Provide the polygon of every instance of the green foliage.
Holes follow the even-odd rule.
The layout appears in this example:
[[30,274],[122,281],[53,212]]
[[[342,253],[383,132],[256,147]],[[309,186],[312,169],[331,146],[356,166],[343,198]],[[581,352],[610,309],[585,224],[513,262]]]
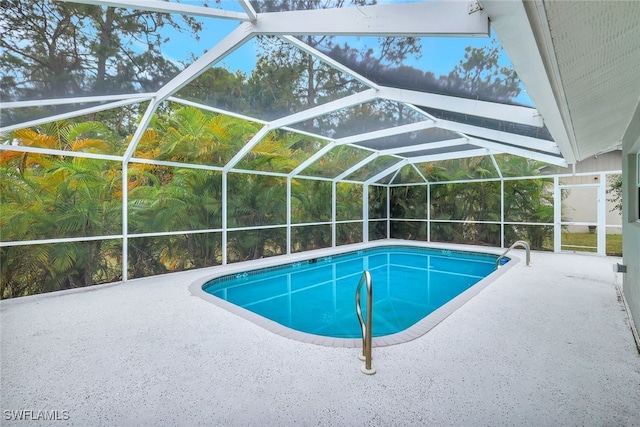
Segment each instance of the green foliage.
[[622,193],[622,175],[618,174],[614,175],[609,175],[608,180],[609,187],[606,191],[611,197],[607,199],[614,204],[613,209],[612,207],[611,212],[617,211],[618,213],[622,213],[623,202]]
[[[0,231],[4,241],[23,241],[67,237],[87,237],[120,233],[122,209],[119,197],[120,176],[118,163],[76,157],[52,156],[3,150],[0,156]],[[118,259],[114,255],[117,244],[108,240],[32,245],[2,248],[2,274],[0,281],[2,298],[13,297],[33,293],[85,286],[98,282],[116,280]],[[98,123],[90,122],[75,124],[56,122],[36,129],[24,129],[13,132],[12,137],[23,145],[74,151],[99,152],[110,146],[110,142],[97,136],[109,137],[109,133]]]
[[[426,240],[426,228],[423,222],[406,222],[401,219],[427,219],[426,208],[430,208],[430,218],[436,221],[431,224],[431,241],[482,244],[500,246],[500,225],[479,222],[501,222],[501,194],[499,181],[450,183],[446,181],[468,180],[482,178],[494,178],[495,170],[488,159],[478,158],[451,160],[422,165],[420,169],[426,178],[437,183],[429,185],[431,205],[427,206],[427,185],[393,187],[391,193],[391,217],[401,220],[392,222],[392,237]],[[553,223],[553,181],[548,178],[504,180],[504,213],[506,222]],[[534,249],[545,249],[553,231],[553,225],[506,225],[505,230],[505,244],[521,239],[528,240]],[[543,164],[519,157],[504,155],[503,159],[503,172],[517,176],[537,176]]]
[[[92,240],[94,236],[122,234],[123,174],[120,163],[67,156],[51,156],[12,151],[0,151],[0,229],[4,242],[67,237],[90,238],[86,241],[17,246],[0,249],[2,299],[117,280],[125,262],[130,278],[219,264],[225,250],[231,262],[286,253],[286,178],[234,172],[227,173],[227,226],[252,229],[229,231],[227,247],[221,247],[223,173],[218,171],[171,166],[171,162],[220,167],[226,165],[262,126],[224,115],[165,102],[157,111],[136,148],[134,158],[164,160],[162,166],[133,161],[126,166],[129,259],[123,262],[120,239]],[[161,57],[160,29],[166,26],[198,34],[200,23],[191,18],[97,6],[33,0],[10,1],[4,18],[9,33],[2,38],[1,93],[3,100],[156,90],[177,72],[177,66]],[[363,86],[354,79],[278,39],[262,37],[263,51],[251,76],[212,67],[182,89],[176,96],[263,118],[279,118],[361,90]],[[474,225],[474,221],[499,221],[499,202],[495,182],[431,185],[431,206],[427,206],[426,186],[394,187],[390,196],[391,217],[403,219],[425,218],[429,208],[432,218],[465,220],[470,224],[433,224],[432,239],[499,244],[495,224]],[[146,104],[12,132],[7,139],[24,146],[89,153],[122,154]],[[291,185],[292,252],[331,246],[331,224],[304,225],[332,220],[332,183],[320,179],[293,179]],[[378,100],[293,125],[299,128],[324,132],[328,137],[357,133],[412,122],[412,112],[398,103]],[[245,170],[291,172],[327,142],[282,130],[273,130],[245,155],[237,166]],[[497,67],[497,49],[470,50],[462,63],[449,76],[449,84],[463,90],[506,98],[517,95],[517,79],[512,71]],[[363,70],[394,70],[408,56],[421,54],[418,39],[380,38],[378,48],[357,52],[346,45],[338,50],[358,62]],[[337,216],[341,222],[335,229],[338,245],[362,241],[362,184],[337,184],[336,188]],[[497,177],[493,164],[485,158],[421,165],[420,172],[432,182]],[[505,196],[519,209],[508,215],[542,221],[549,212],[543,196],[546,187],[528,183],[505,188]],[[370,155],[370,151],[339,144],[303,172],[332,179]],[[283,1],[254,3],[259,11],[341,6],[343,1]],[[426,226],[420,222],[392,222],[392,237],[427,239]],[[370,218],[386,218],[387,188],[369,187]],[[354,178],[366,179],[387,168],[396,159],[382,156]],[[308,45],[328,52],[337,50],[331,37],[303,37]],[[401,170],[399,180],[421,180],[412,167]],[[371,236],[385,236],[386,221],[373,222]],[[149,234],[167,232],[171,235],[157,237]]]
[[160,31],[164,28],[171,28],[176,31],[188,32],[197,37],[202,25],[197,19],[191,17],[90,5],[80,5],[49,0],[8,0],[3,3],[3,36],[0,41],[2,52],[0,59],[0,70],[1,94],[3,99],[31,99],[111,93],[123,93],[135,91],[155,91],[179,71],[174,63],[163,58],[162,46],[169,41]]
[[475,48],[470,46],[466,48],[464,58],[448,76],[448,87],[454,90],[466,93],[478,98],[488,100],[494,100],[500,102],[507,102],[518,96],[520,92],[518,76],[513,68],[501,67],[498,62],[501,48],[494,39],[494,45],[490,47]]

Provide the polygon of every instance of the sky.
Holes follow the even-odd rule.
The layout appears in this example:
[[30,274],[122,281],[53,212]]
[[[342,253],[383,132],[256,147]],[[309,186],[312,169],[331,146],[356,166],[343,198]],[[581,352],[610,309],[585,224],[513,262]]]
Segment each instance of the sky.
[[[482,38],[425,37],[421,38],[422,54],[420,59],[410,58],[403,63],[424,71],[432,71],[436,77],[448,74],[464,58],[465,48],[469,46],[476,47],[489,46],[496,37]],[[171,41],[163,46],[163,51],[168,59],[175,61],[188,61],[191,52],[199,56],[220,41],[240,24],[236,21],[217,19],[210,19],[200,18],[203,26],[199,41],[195,41],[190,35],[172,31],[167,34]],[[216,65],[226,67],[230,71],[242,71],[249,75],[254,67],[258,52],[257,44],[250,40]],[[335,43],[346,41],[352,46],[357,46],[357,43],[372,45],[375,40],[372,36],[358,39],[354,37],[337,38]],[[243,11],[237,2],[225,0],[218,6],[226,10]],[[526,105],[534,105],[523,88],[521,94],[515,100]],[[500,59],[500,65],[505,66],[512,65],[504,51]],[[181,2],[197,5],[203,2],[197,1],[184,0]],[[386,0],[387,3],[394,0]]]

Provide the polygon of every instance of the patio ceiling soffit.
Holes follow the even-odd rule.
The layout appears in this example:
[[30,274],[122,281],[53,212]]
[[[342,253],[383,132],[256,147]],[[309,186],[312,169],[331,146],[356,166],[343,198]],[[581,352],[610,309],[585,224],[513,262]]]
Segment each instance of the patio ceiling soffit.
[[539,15],[532,10],[539,7],[540,1],[527,2],[523,1],[482,0],[482,5],[489,16],[493,27],[530,97],[544,118],[547,127],[568,163],[575,163],[580,157],[575,135],[570,124],[570,113],[564,99],[560,76],[554,66],[552,47],[548,45]]

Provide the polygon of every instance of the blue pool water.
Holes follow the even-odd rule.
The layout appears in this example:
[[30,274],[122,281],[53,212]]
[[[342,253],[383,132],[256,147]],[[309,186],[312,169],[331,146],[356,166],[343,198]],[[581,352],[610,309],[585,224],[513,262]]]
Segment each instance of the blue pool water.
[[[363,271],[367,269],[371,273],[374,292],[373,336],[384,336],[405,330],[494,271],[497,256],[493,255],[445,250],[390,246],[364,250],[221,277],[206,283],[202,288],[206,292],[293,329],[311,334],[343,338],[361,338],[361,330],[355,312],[355,291]],[[365,313],[366,297],[363,291],[363,310]]]

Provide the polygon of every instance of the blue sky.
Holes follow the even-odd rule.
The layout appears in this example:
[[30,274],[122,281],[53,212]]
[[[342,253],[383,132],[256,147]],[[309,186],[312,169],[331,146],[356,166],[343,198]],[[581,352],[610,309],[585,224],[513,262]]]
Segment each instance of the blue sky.
[[[423,37],[421,41],[422,47],[422,57],[417,60],[412,58],[405,61],[405,65],[412,66],[423,71],[431,71],[437,76],[448,74],[463,58],[467,46],[479,47],[491,45],[494,37],[484,38],[463,38]],[[212,19],[200,19],[203,24],[203,29],[199,41],[193,40],[191,36],[172,31],[168,35],[171,41],[162,47],[166,57],[176,61],[188,59],[191,52],[198,56],[220,41],[240,24],[236,21]],[[231,71],[241,70],[249,75],[254,68],[257,55],[256,44],[251,40],[223,60],[221,64]],[[358,42],[354,36],[344,38],[352,46],[366,43],[371,47],[376,38],[361,38]],[[226,10],[241,11],[240,6],[234,1],[223,1],[220,6]],[[516,100],[524,104],[533,105],[524,89]],[[501,65],[510,66],[511,64],[504,51],[500,61]],[[186,1],[186,3],[197,4],[202,2],[192,1]]]

